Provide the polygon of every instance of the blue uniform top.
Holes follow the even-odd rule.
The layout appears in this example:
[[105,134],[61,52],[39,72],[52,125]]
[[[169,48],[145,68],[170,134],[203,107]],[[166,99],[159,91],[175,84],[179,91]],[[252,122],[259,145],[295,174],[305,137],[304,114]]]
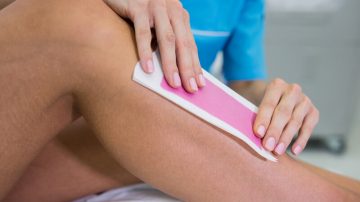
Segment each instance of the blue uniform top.
[[182,0],[183,7],[189,12],[191,26],[198,49],[200,61],[203,68],[208,70],[215,59],[216,55],[219,51],[223,51],[224,55],[223,75],[227,81],[264,79],[266,75],[264,56],[263,38],[264,32],[264,0]]

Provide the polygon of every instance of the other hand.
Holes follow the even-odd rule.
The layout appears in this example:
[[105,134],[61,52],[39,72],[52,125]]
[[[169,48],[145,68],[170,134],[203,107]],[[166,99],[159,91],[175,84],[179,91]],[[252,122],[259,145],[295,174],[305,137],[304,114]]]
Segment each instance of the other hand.
[[308,97],[302,93],[301,87],[297,84],[289,84],[280,79],[275,79],[267,86],[264,97],[259,107],[259,111],[254,124],[254,130],[257,135],[263,139],[263,144],[266,149],[280,155],[284,153],[291,142],[295,134],[298,133],[298,137],[292,147],[292,151],[296,156],[303,150],[311,134],[319,119],[319,112]]

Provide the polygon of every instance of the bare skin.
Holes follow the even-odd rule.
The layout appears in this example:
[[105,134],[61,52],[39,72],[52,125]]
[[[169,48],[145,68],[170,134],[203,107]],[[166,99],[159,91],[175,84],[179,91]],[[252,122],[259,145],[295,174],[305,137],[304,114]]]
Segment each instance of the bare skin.
[[[2,129],[0,180],[0,198],[4,197],[48,142],[75,119],[78,111],[86,119],[91,129],[112,157],[128,171],[142,180],[177,198],[187,201],[252,201],[256,200],[329,201],[359,200],[355,194],[323,179],[286,156],[282,156],[277,163],[268,162],[255,156],[242,144],[231,139],[227,134],[217,130],[149,91],[131,81],[131,76],[137,57],[132,33],[129,27],[114,14],[102,1],[74,1],[64,0],[50,1],[28,0],[15,2],[0,13],[0,27],[5,28],[0,34],[0,64],[0,85],[2,89],[0,100],[0,125]],[[132,183],[133,177],[124,177],[128,183]],[[63,183],[62,187],[71,186]]]

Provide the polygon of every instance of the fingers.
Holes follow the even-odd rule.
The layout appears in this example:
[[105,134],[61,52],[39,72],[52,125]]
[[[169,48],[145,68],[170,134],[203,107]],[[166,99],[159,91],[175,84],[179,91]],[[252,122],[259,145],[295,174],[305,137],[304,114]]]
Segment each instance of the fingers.
[[141,65],[144,71],[148,73],[153,73],[154,69],[152,58],[151,39],[152,39],[151,30],[149,22],[149,18],[147,14],[143,14],[141,15],[135,15],[138,16],[134,18],[135,36],[136,38],[138,51]]
[[263,99],[259,107],[259,110],[256,118],[254,124],[254,128],[255,134],[262,138],[264,137],[267,129],[270,124],[273,113],[279,102],[283,93],[284,88],[286,87],[286,83],[283,80],[279,79],[275,79],[274,81],[269,84],[266,91]]
[[[155,27],[157,39],[159,44],[159,48],[160,52],[164,75],[169,85],[175,88],[180,87],[181,83],[177,65],[176,61],[175,46],[175,35],[172,26],[171,26],[167,12],[166,4],[154,3],[152,5]],[[156,1],[159,2],[161,1]]]
[[315,108],[313,107],[308,115],[305,117],[303,125],[302,124],[301,129],[298,138],[295,142],[292,147],[292,150],[293,154],[298,155],[305,147],[312,133],[312,132],[319,120],[319,111]]
[[[182,83],[185,89],[189,92],[196,92],[198,89],[198,87],[202,87],[205,85],[205,81],[203,77],[197,53],[196,46],[193,36],[191,32],[188,13],[184,10],[180,2],[176,1],[168,5],[169,16],[171,24],[175,34],[176,54],[177,62],[181,77]],[[196,55],[194,53],[196,49]]]
[[[268,127],[267,131],[263,140],[265,148],[270,151],[273,151],[278,142],[279,139],[282,134],[285,127],[289,121],[293,113],[295,106],[298,102],[299,101],[299,97],[301,94],[301,88],[296,84],[291,84],[293,85],[288,85],[279,103],[276,107],[272,116],[271,119],[270,125]],[[280,144],[280,149],[277,150],[281,150],[281,146]]]
[[176,49],[177,63],[179,68],[183,86],[189,92],[194,92],[198,90],[198,84],[197,84],[194,70],[193,66],[193,62],[191,53],[192,45],[191,39],[187,36],[187,29],[185,25],[183,13],[182,9],[180,8],[180,4],[172,4],[169,9],[170,11],[170,17],[172,25],[175,35]]
[[311,102],[308,100],[310,99],[305,96],[303,96],[303,101],[298,104],[295,108],[291,118],[287,124],[285,129],[282,134],[274,151],[275,151],[276,154],[281,155],[284,153],[286,148],[288,147],[296,133],[298,132],[301,127],[306,116],[310,108],[310,106],[308,102]]
[[146,73],[150,73],[154,71],[154,65],[153,67],[152,57],[151,40],[152,38],[150,22],[152,21],[148,11],[148,7],[146,1],[142,1],[141,3],[130,2],[122,0],[104,0],[116,13],[125,18],[129,18],[133,21],[135,30],[135,34],[140,61],[142,68]]
[[190,20],[189,14],[188,12],[184,10],[185,25],[187,29],[187,36],[189,39],[191,43],[191,53],[193,61],[193,65],[196,77],[197,82],[199,86],[199,87],[203,87],[206,85],[206,81],[203,75],[203,74],[199,58],[198,53],[197,47],[195,43],[195,41],[193,35],[191,31]]
[[312,132],[319,119],[319,112],[311,102],[309,98],[303,94],[299,85],[295,84],[288,84],[284,81],[280,79],[276,79],[268,85],[262,102],[259,108],[259,111],[254,123],[254,130],[257,135],[263,139],[263,145],[268,151],[272,151],[277,154],[280,155],[284,153],[291,142],[296,133],[300,130],[300,132],[296,141],[292,148],[292,152],[297,155],[305,148],[306,144],[309,139]]
[[135,28],[137,47],[141,65],[145,72],[150,73],[154,71],[152,57],[151,40],[152,42],[151,28],[155,27],[156,36],[161,57],[162,68],[165,78],[170,86],[175,88],[183,86],[186,91],[192,93],[196,92],[199,87],[205,86],[205,82],[199,60],[196,45],[191,31],[188,13],[184,10],[180,1],[174,0],[134,0],[130,1],[124,0],[104,0],[108,5],[121,16],[132,20],[134,24]]
[[272,151],[277,154],[280,155],[284,153],[291,142],[296,133],[300,130],[300,132],[296,141],[292,148],[292,152],[297,155],[303,150],[311,135],[311,134],[319,119],[319,113],[308,97],[302,93],[300,85],[294,84],[288,84],[284,81],[280,79],[276,79],[270,83],[266,90],[265,95],[259,109],[259,111],[254,124],[254,130],[257,135],[263,139],[263,145],[268,151]]

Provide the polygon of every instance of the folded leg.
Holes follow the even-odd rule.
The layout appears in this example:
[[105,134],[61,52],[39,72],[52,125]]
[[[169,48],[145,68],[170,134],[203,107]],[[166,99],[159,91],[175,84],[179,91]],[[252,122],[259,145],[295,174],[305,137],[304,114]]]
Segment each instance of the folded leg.
[[[30,99],[31,109],[18,107],[27,102],[9,103],[11,93],[15,90],[12,86],[5,91],[7,96],[0,103],[2,108],[14,110],[15,117],[22,113],[27,116],[6,121],[8,116],[12,111],[6,109],[4,114],[0,114],[1,127],[8,128],[9,135],[5,135],[0,147],[6,152],[0,160],[8,164],[6,168],[0,168],[0,173],[8,175],[10,170],[16,170],[15,174],[5,178],[0,177],[0,187],[6,187],[14,182],[25,168],[47,142],[55,136],[57,132],[71,121],[74,105],[83,116],[98,138],[115,160],[136,176],[158,188],[180,199],[187,201],[261,201],[265,200],[322,201],[351,199],[356,200],[355,196],[348,191],[328,182],[302,166],[297,162],[285,156],[280,158],[278,163],[267,162],[254,156],[241,142],[236,142],[225,133],[214,128],[130,80],[137,57],[132,35],[128,26],[100,1],[71,1],[67,0],[43,1],[31,0],[27,1],[17,1],[0,12],[0,24],[12,28],[10,32],[0,34],[0,42],[6,38],[20,40],[19,44],[26,44],[31,39],[31,48],[38,39],[41,54],[44,51],[52,57],[44,57],[34,54],[30,61],[10,63],[21,71],[24,65],[35,72],[50,71],[42,77],[35,74],[36,82],[29,83],[27,91],[23,93]],[[19,17],[23,21],[22,16],[31,17],[33,23],[24,25],[22,32],[39,25],[48,34],[41,37],[35,34],[30,36],[17,35],[18,28],[4,20],[13,16]],[[69,104],[62,108],[56,107],[56,101],[64,95],[72,95]],[[68,77],[64,76],[64,72],[51,61],[60,57],[60,65],[69,71]],[[53,33],[43,23],[49,23],[48,19],[56,24],[57,30]],[[1,74],[6,72],[10,76],[19,76],[6,68],[0,68]],[[18,124],[27,130],[14,130],[14,120],[19,120]],[[14,79],[3,78],[7,83],[15,84]],[[5,46],[0,49],[12,53],[12,49]],[[66,112],[63,119],[59,119],[62,111]],[[28,71],[21,79],[28,78]],[[16,149],[11,147],[17,141]],[[14,61],[12,54],[7,55]],[[37,12],[33,12],[30,8],[35,8]],[[50,46],[41,44],[50,42]],[[41,86],[49,83],[50,87]],[[10,163],[13,157],[17,160]],[[52,125],[53,121],[60,125]],[[32,145],[28,143],[30,136]]]

